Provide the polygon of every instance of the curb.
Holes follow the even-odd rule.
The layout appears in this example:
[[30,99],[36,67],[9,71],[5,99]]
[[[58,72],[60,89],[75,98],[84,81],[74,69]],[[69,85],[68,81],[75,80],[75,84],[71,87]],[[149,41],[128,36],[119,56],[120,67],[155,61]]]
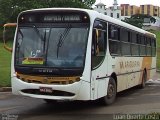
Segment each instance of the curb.
[[12,88],[10,87],[0,87],[0,92],[11,92],[12,90]]

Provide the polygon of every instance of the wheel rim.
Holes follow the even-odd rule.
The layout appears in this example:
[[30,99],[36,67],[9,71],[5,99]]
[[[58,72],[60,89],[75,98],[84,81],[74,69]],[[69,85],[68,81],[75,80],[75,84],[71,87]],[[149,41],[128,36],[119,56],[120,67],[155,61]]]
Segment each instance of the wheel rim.
[[107,96],[108,98],[112,98],[114,96],[115,90],[114,86],[111,84],[110,83],[108,87],[108,91],[107,94],[108,92]]

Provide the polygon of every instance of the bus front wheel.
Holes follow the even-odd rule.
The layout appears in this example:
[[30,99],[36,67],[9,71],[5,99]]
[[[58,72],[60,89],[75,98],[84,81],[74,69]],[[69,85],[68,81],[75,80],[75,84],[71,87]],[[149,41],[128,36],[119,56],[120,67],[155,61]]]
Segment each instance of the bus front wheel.
[[116,97],[117,89],[115,80],[112,78],[111,77],[108,84],[107,95],[101,98],[100,99],[100,103],[102,103],[104,105],[109,105],[113,103],[115,101]]

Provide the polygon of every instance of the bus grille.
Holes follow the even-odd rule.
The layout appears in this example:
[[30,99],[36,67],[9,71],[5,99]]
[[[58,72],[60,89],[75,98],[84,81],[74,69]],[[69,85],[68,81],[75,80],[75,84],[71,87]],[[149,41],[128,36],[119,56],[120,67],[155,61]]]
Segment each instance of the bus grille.
[[40,92],[40,90],[38,89],[23,89],[25,90],[21,90],[21,92],[29,94],[42,95],[55,96],[72,96],[76,95],[73,93],[62,91],[57,90],[53,90],[53,92],[51,93]]
[[62,84],[70,84],[80,81],[80,76],[68,77],[55,77],[41,76],[34,76],[21,74],[17,74],[17,78],[20,79],[25,82],[29,83],[44,84],[53,84],[57,85]]

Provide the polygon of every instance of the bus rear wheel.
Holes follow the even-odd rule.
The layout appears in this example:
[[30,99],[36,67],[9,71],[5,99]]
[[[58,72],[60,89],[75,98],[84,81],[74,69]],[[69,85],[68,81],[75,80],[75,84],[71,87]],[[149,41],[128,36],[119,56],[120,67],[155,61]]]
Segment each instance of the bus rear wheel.
[[142,82],[140,86],[138,87],[142,89],[145,88],[147,79],[147,75],[146,71],[143,71]]
[[101,98],[100,99],[100,103],[104,105],[109,105],[113,103],[115,101],[116,97],[117,89],[115,80],[112,78],[111,77],[108,84],[107,95]]

